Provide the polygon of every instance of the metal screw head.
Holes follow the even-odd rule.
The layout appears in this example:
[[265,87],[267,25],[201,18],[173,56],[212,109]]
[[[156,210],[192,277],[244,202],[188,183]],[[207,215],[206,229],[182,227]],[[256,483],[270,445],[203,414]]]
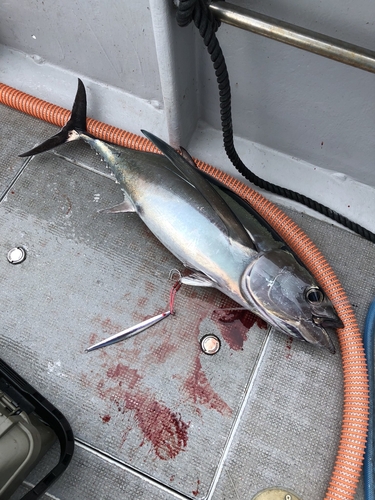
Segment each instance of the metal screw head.
[[273,487],[263,490],[256,495],[254,496],[252,500],[299,500],[299,498],[293,493],[282,488],[276,488]]
[[18,264],[22,262],[26,259],[26,251],[21,247],[16,247],[14,248],[13,248],[8,252],[7,257],[8,261],[12,264]]
[[214,355],[215,354],[220,350],[221,344],[220,340],[217,336],[210,334],[201,338],[200,342],[202,351],[206,354],[210,355]]

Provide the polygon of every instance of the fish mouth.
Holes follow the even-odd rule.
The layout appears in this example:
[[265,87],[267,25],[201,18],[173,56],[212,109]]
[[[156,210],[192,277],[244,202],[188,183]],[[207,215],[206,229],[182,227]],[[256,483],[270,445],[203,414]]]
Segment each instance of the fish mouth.
[[318,316],[312,315],[312,321],[320,330],[320,345],[328,350],[331,354],[335,354],[336,350],[331,338],[331,337],[338,328],[343,328],[344,326],[343,322],[336,315],[328,317],[326,316]]
[[344,325],[340,318],[336,317],[325,317],[313,316],[312,319],[313,323],[325,329],[325,328],[334,329],[339,329],[344,327]]
[[331,338],[331,335],[334,335],[334,329],[330,328],[324,328],[320,323],[316,325],[315,320],[311,322],[304,322],[299,324],[298,327],[291,324],[287,325],[289,326],[288,331],[282,330],[287,334],[313,345],[318,346],[327,350],[332,354],[336,354],[336,349],[334,344]]

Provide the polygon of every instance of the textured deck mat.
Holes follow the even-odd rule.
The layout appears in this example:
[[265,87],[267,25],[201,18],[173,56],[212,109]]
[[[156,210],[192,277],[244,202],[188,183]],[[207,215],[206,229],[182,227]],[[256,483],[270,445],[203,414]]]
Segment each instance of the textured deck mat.
[[[3,172],[10,160],[23,171],[0,204],[0,299],[2,306],[0,333],[0,355],[66,415],[78,440],[75,456],[68,470],[43,498],[78,499],[179,498],[250,499],[264,487],[283,486],[306,500],[323,499],[334,461],[340,431],[342,403],[341,358],[271,331],[252,316],[240,317],[233,323],[221,323],[214,311],[233,304],[213,290],[184,287],[176,294],[176,315],[133,338],[100,351],[84,354],[87,345],[167,309],[170,286],[169,271],[182,266],[166,251],[134,214],[107,215],[96,211],[122,201],[121,192],[95,154],[85,145],[73,144],[35,158],[26,164],[12,158],[55,130],[43,123],[41,134],[34,133],[34,120],[8,109],[5,130],[0,140],[12,143],[6,147],[0,187],[5,190],[14,176]],[[375,293],[373,278],[374,246],[353,234],[294,211],[288,211],[326,255],[346,289],[362,327],[367,307]],[[200,351],[199,340],[204,333],[215,333],[222,339],[222,350],[210,358]],[[5,258],[9,249],[21,245],[27,249],[26,262],[13,267]],[[57,452],[55,448],[28,479],[22,490],[35,483]],[[356,500],[364,498],[360,487]],[[11,500],[20,498],[21,490]]]
[[[104,458],[78,445],[75,450],[71,465],[67,471],[51,489],[40,498],[44,500],[49,500],[58,498],[75,499],[111,499],[164,500],[168,498],[182,498],[159,485],[154,484],[135,472],[125,468],[122,464],[108,458]],[[12,497],[12,500],[20,499],[29,490],[30,485],[34,484],[42,477],[42,473],[48,473],[48,461],[52,460],[55,464],[58,459],[56,449],[45,457],[44,464],[40,464],[38,467]]]
[[[2,316],[2,346],[6,352],[6,359],[24,374],[24,367],[34,367],[28,379],[62,409],[71,423],[77,437],[165,484],[173,483],[174,488],[187,496],[205,496],[219,464],[267,330],[267,326],[250,314],[231,324],[215,321],[215,309],[230,306],[231,302],[215,291],[186,288],[178,293],[176,306],[177,314],[138,336],[104,350],[86,354],[83,350],[94,342],[166,309],[171,284],[168,280],[169,270],[181,266],[154,238],[134,214],[107,215],[97,213],[98,208],[118,202],[122,195],[117,185],[111,180],[50,155],[33,158],[0,208],[1,254],[5,256],[8,248],[20,245],[27,249],[27,260],[19,266],[11,266],[4,257],[0,263]],[[210,357],[200,352],[199,339],[204,333],[218,333],[224,346],[217,355]],[[253,337],[251,342],[244,342],[249,336]]]
[[[3,105],[0,105],[1,155],[0,182],[0,199],[3,197],[11,183],[20,171],[26,159],[17,156],[28,148],[21,142],[23,138],[28,141],[29,149],[43,137],[55,132],[56,128],[41,121],[35,118],[29,117],[20,112],[15,111]],[[22,150],[23,146],[26,149]]]

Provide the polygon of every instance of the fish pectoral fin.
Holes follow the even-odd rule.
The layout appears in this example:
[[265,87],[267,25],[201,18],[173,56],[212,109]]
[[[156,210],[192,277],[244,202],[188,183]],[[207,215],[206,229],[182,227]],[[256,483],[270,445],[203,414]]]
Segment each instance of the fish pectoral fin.
[[216,284],[216,282],[205,274],[197,271],[189,275],[181,278],[181,283],[184,284],[192,286],[207,287],[214,287]]
[[130,200],[125,199],[123,202],[112,207],[104,209],[98,210],[99,213],[113,213],[111,214],[118,213],[132,213],[136,212],[134,206]]

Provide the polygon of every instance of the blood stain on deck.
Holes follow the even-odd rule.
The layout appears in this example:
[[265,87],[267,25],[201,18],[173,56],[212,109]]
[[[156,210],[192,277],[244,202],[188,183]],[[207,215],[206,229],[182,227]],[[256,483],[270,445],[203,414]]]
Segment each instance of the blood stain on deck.
[[249,311],[244,309],[215,309],[210,317],[219,327],[224,340],[227,342],[230,348],[237,351],[243,349],[243,345],[247,338],[248,331],[256,324],[262,329],[267,329],[267,324],[266,322]]
[[197,486],[196,490],[193,490],[192,493],[195,497],[196,496],[199,494],[199,489],[200,481],[198,478],[197,482]]
[[123,330],[123,326],[119,324],[113,322],[109,317],[105,318],[103,318],[99,315],[97,315],[93,318],[92,322],[99,326],[99,330],[102,330],[105,334],[112,335],[122,330]]
[[168,330],[167,326],[164,322],[164,324],[159,326],[159,330],[157,335],[158,339],[156,340],[162,339],[162,342],[159,344],[156,343],[152,346],[147,354],[147,362],[155,364],[162,364],[168,362],[171,356],[179,350],[179,347],[175,332]]
[[189,376],[188,376],[183,384],[183,389],[189,397],[195,403],[201,404],[209,408],[217,411],[223,415],[228,416],[233,412],[226,402],[215,392],[207,378],[207,377],[203,370],[200,359],[200,353],[198,353],[196,357],[193,373]]
[[286,345],[287,352],[286,359],[290,359],[292,356],[292,351],[293,337],[289,336],[288,336],[286,341]]
[[147,297],[139,297],[137,303],[137,308],[141,310],[144,308],[149,300],[149,298]]
[[117,367],[112,367],[108,369],[107,373],[107,377],[111,379],[119,379],[119,385],[121,388],[123,380],[125,380],[128,389],[134,389],[137,385],[142,379],[142,378],[136,370],[120,363],[115,366]]
[[[138,371],[118,362],[116,366],[107,370],[107,380],[101,379],[97,385],[98,394],[104,400],[114,402],[119,412],[133,411],[134,418],[146,441],[150,442],[157,457],[162,460],[174,459],[187,445],[188,439],[188,429],[190,424],[183,421],[180,414],[173,412],[166,406],[155,399],[153,395],[139,388],[139,382],[143,379]],[[108,380],[118,382],[115,386],[108,387]],[[126,389],[122,389],[123,385],[126,385]],[[144,446],[142,441],[140,446]]]

